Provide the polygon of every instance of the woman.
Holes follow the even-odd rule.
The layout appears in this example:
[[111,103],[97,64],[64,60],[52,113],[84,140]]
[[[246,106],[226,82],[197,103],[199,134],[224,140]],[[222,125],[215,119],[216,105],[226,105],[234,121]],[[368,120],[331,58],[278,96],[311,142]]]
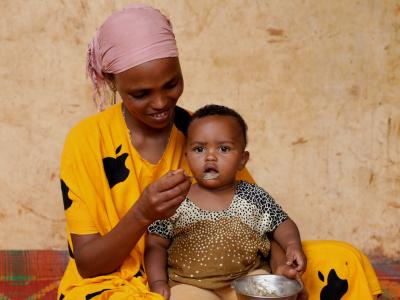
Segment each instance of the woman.
[[[191,183],[189,169],[184,158],[184,138],[182,131],[189,116],[186,111],[175,106],[183,90],[183,81],[175,39],[169,21],[159,11],[145,5],[131,5],[121,11],[113,13],[100,28],[90,44],[88,54],[88,72],[93,82],[100,110],[105,106],[105,91],[107,86],[120,95],[123,103],[114,105],[100,113],[82,121],[71,130],[66,139],[61,162],[61,182],[67,225],[70,260],[59,288],[59,299],[110,299],[163,299],[160,295],[149,292],[143,267],[144,235],[149,224],[156,220],[171,216],[187,194]],[[240,173],[240,178],[252,181],[248,171]]]
[[[159,11],[144,5],[130,5],[123,10],[113,13],[100,28],[90,44],[88,52],[88,72],[95,88],[94,96],[101,111],[105,108],[107,88],[120,95],[123,104],[116,104],[98,114],[84,120],[72,128],[66,139],[61,161],[60,176],[66,218],[70,259],[58,291],[58,299],[163,299],[161,295],[149,292],[143,267],[144,233],[153,221],[171,216],[187,194],[191,183],[189,169],[184,156],[184,138],[183,131],[190,115],[176,104],[183,91],[183,81],[175,39],[170,22]],[[279,246],[271,242],[271,267],[273,271],[291,277],[296,276],[296,270],[286,264],[285,254]],[[240,172],[238,178],[253,182],[251,177],[246,170]],[[306,271],[313,278],[318,275]],[[303,292],[302,299],[307,297]]]

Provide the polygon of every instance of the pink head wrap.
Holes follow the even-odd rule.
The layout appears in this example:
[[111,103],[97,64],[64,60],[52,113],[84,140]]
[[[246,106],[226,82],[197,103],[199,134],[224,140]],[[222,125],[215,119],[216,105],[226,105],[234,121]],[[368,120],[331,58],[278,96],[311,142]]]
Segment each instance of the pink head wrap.
[[117,74],[143,63],[156,59],[168,57],[177,57],[178,53],[175,38],[170,21],[158,10],[146,5],[140,4],[132,4],[119,11],[113,13],[103,24],[98,30],[88,46],[87,59],[87,76],[91,78],[93,84],[94,90],[93,98],[99,110],[104,110],[106,102],[105,95],[107,87],[107,83],[103,75],[103,73]]

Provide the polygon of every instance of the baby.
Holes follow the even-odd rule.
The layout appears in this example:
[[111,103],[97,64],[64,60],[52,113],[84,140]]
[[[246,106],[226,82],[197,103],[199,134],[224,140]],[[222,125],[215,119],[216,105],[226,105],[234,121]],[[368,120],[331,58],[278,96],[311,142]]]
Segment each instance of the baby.
[[306,258],[303,252],[299,232],[297,226],[265,190],[253,183],[236,180],[237,172],[244,168],[249,158],[249,152],[245,150],[247,143],[247,125],[241,116],[232,109],[217,105],[207,105],[194,113],[188,126],[187,133],[186,156],[195,181],[190,190],[187,197],[172,217],[154,222],[149,227],[149,234],[146,243],[145,266],[151,291],[161,294],[167,299],[185,299],[179,294],[196,295],[196,299],[235,299],[236,297],[230,285],[233,280],[248,274],[266,274],[270,271],[263,258],[268,256],[270,248],[269,236],[273,237],[284,250],[289,264],[293,264],[298,272],[302,273],[306,266]]

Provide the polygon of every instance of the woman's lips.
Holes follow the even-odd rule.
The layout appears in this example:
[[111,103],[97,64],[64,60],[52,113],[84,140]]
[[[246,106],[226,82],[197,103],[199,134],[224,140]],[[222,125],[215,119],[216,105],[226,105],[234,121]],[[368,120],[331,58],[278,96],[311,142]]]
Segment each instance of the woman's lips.
[[170,111],[168,110],[165,111],[151,114],[150,116],[154,119],[159,122],[163,122],[169,119]]

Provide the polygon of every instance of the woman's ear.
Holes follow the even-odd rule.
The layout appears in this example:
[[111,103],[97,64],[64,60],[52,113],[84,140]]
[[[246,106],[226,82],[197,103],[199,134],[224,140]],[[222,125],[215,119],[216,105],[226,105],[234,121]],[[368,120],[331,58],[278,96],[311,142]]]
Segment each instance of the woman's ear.
[[107,84],[112,91],[115,92],[116,92],[117,88],[116,90],[115,78],[114,74],[108,73],[104,73],[103,71],[103,76],[105,79],[107,83]]
[[242,155],[238,168],[239,171],[243,169],[246,165],[249,159],[249,155],[250,155],[248,151],[243,151]]

